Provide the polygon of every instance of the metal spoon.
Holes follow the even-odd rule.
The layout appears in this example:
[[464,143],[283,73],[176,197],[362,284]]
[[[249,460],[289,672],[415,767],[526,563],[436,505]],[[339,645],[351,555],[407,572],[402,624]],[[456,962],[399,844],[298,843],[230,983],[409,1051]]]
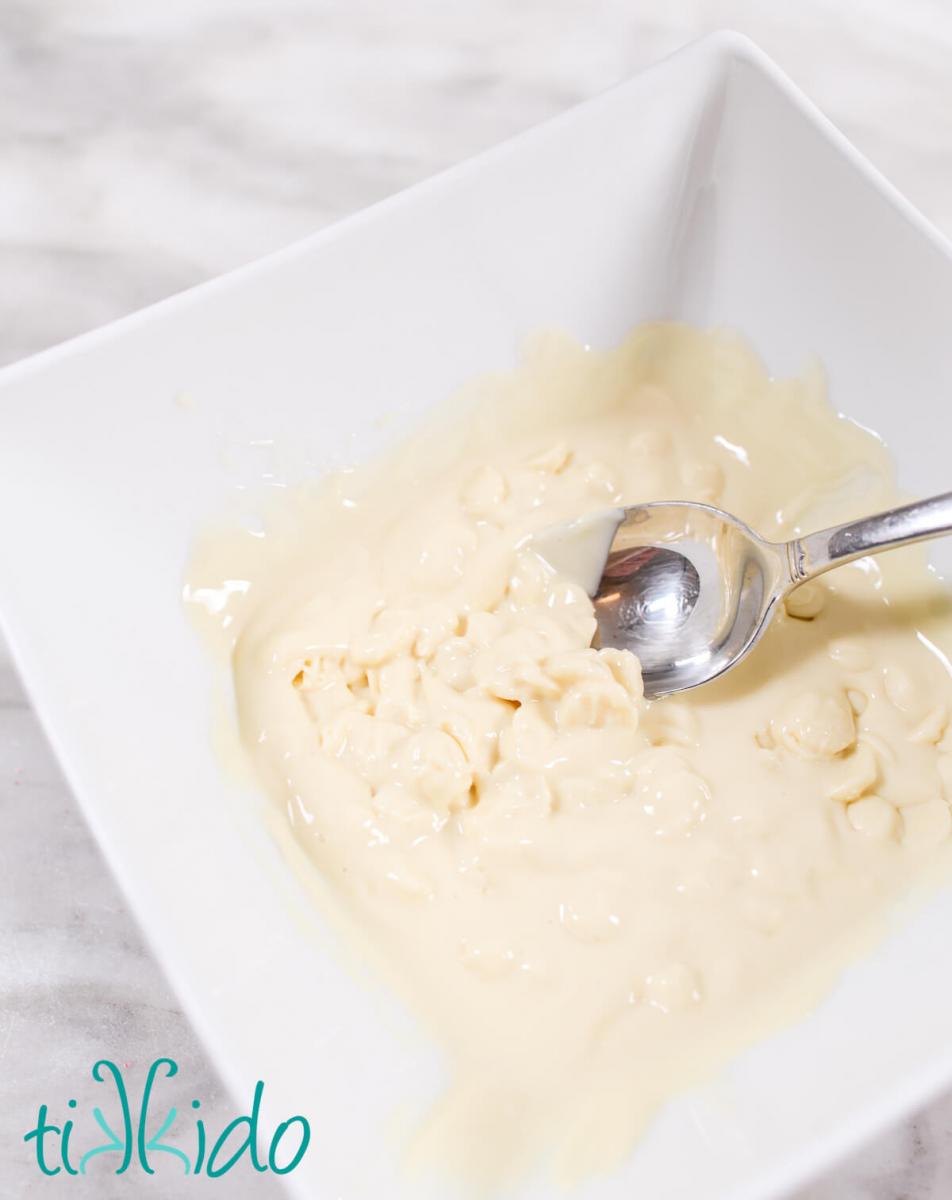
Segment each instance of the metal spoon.
[[732,515],[702,503],[658,502],[611,510],[534,535],[532,547],[555,568],[580,580],[594,601],[600,645],[630,649],[641,661],[645,695],[652,698],[692,688],[716,678],[742,660],[759,641],[780,601],[801,584],[834,567],[871,554],[952,532],[952,492],[781,543],[769,543]]

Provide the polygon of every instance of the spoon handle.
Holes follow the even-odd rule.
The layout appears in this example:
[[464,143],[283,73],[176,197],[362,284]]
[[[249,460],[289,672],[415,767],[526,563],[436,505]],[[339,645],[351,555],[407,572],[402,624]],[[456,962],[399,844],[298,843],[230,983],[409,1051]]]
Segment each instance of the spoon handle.
[[853,561],[861,557],[908,544],[952,533],[952,493],[947,493],[814,533],[786,543],[789,586],[795,586],[836,566]]

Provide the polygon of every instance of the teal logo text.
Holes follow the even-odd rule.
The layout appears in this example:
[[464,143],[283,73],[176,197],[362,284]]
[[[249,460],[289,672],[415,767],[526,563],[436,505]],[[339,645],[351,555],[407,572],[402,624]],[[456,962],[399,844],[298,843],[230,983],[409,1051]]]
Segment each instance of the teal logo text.
[[215,1136],[211,1136],[198,1112],[202,1103],[193,1098],[194,1124],[171,1140],[170,1131],[179,1112],[170,1106],[161,1119],[153,1115],[154,1110],[162,1111],[154,1099],[157,1079],[175,1077],[179,1066],[170,1058],[158,1058],[149,1066],[139,1104],[133,1107],[119,1066],[105,1058],[94,1063],[92,1079],[109,1087],[118,1108],[118,1116],[108,1119],[100,1105],[91,1110],[96,1133],[87,1132],[81,1141],[77,1132],[76,1099],[66,1102],[71,1115],[60,1123],[52,1121],[47,1104],[39,1105],[35,1126],[24,1135],[24,1142],[33,1143],[37,1166],[44,1175],[85,1175],[90,1162],[103,1156],[114,1156],[116,1175],[135,1169],[154,1175],[157,1162],[175,1162],[185,1175],[220,1177],[244,1160],[254,1171],[286,1175],[301,1163],[311,1138],[309,1122],[298,1114],[276,1125],[265,1152],[258,1120],[265,1083],[257,1081],[249,1114],[236,1116]]

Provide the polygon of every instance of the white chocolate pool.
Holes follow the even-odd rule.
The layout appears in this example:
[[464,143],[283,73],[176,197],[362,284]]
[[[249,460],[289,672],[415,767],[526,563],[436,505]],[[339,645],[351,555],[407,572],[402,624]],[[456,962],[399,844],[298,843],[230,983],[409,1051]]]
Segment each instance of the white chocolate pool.
[[299,845],[373,946],[380,962],[447,1049],[452,1084],[420,1143],[491,1181],[550,1151],[568,1172],[600,1168],[628,1150],[656,1108],[745,1043],[806,1012],[899,896],[949,856],[952,788],[948,598],[915,549],[845,567],[794,595],[752,658],[727,677],[691,695],[644,703],[637,661],[626,652],[590,648],[596,622],[584,590],[518,545],[529,532],[588,511],[659,498],[713,501],[777,540],[886,506],[896,500],[888,456],[878,440],[829,410],[819,374],[773,383],[737,337],[654,324],[611,353],[591,353],[562,338],[538,339],[520,370],[485,381],[466,412],[375,466],[337,476],[270,514],[266,536],[213,539],[196,558],[187,593],[226,633],[243,744]]

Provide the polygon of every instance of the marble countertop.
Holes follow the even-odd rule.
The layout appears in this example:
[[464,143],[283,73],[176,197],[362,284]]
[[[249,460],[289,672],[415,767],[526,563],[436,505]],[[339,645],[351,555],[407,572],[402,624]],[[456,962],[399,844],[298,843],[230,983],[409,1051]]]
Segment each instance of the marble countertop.
[[[795,5],[747,0],[525,0],[400,0],[83,0],[4,0],[0,8],[0,363],[10,362],[291,241],[602,90],[702,32],[721,27],[739,28],[761,44],[901,189],[945,232],[952,234],[952,9],[942,0],[801,0]],[[21,1142],[41,1100],[93,1094],[77,1075],[102,1053],[141,1069],[158,1053],[173,1053],[212,1113],[231,1107],[158,966],[150,954],[69,793],[4,649],[0,644],[0,1200],[45,1195],[65,1181],[40,1178]],[[794,1200],[945,1200],[952,1192],[952,1095],[947,1096],[799,1194]],[[68,1180],[67,1196],[184,1198],[202,1184],[165,1175],[160,1180]],[[279,1195],[273,1184],[231,1178],[227,1195],[242,1200]]]

